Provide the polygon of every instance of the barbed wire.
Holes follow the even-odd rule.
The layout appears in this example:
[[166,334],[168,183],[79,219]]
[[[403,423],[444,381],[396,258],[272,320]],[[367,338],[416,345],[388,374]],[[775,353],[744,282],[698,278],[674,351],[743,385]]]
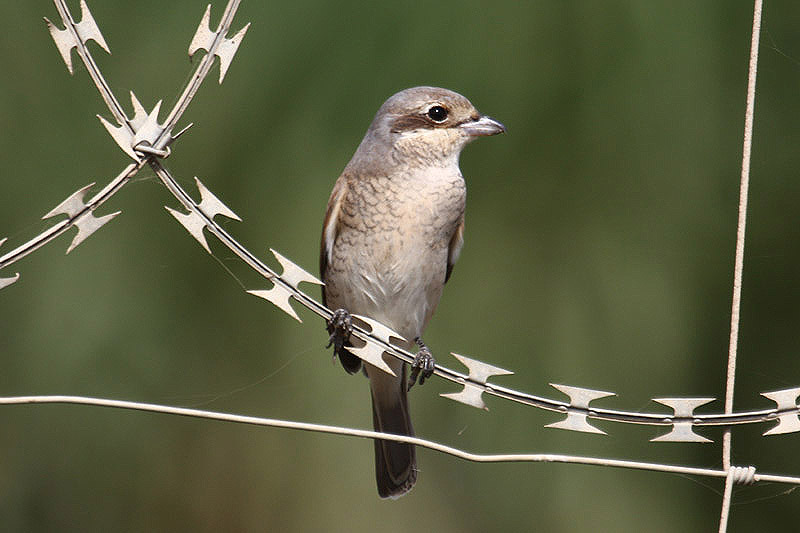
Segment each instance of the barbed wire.
[[[196,203],[159,160],[169,155],[171,145],[188,127],[173,136],[171,132],[212,67],[215,56],[220,58],[220,84],[224,78],[249,24],[231,38],[226,37],[241,0],[229,0],[216,31],[210,31],[210,5],[206,10],[189,48],[190,57],[203,48],[207,52],[164,123],[157,124],[161,101],[148,114],[131,91],[134,119],[129,119],[100,72],[87,45],[90,39],[109,50],[85,2],[81,1],[82,20],[76,24],[63,0],[54,0],[66,27],[61,31],[48,20],[48,27],[63,57],[68,58],[71,48],[77,49],[98,91],[119,126],[114,126],[101,117],[101,122],[123,151],[136,160],[85,205],[82,200],[88,186],[76,192],[45,217],[65,213],[69,218],[0,258],[0,269],[5,268],[75,226],[78,232],[68,252],[118,213],[95,218],[90,213],[111,197],[145,164],[149,164],[161,181],[187,212],[166,208],[207,251],[212,253],[203,232],[204,228],[258,274],[273,283],[272,289],[247,291],[270,301],[293,318],[302,321],[291,304],[293,300],[327,321],[333,312],[297,287],[302,282],[322,284],[317,278],[277,252],[270,250],[283,269],[280,275],[234,238],[213,219],[216,215],[242,220],[195,177],[201,200]],[[653,398],[656,402],[671,408],[673,413],[638,412],[603,408],[590,403],[616,393],[558,384],[550,384],[569,397],[569,401],[560,401],[488,383],[489,378],[512,372],[463,355],[452,353],[469,371],[465,374],[437,364],[433,374],[463,387],[461,391],[442,395],[477,408],[488,409],[481,395],[486,394],[522,404],[566,415],[564,419],[547,427],[602,434],[606,433],[589,423],[589,419],[656,426],[671,426],[672,430],[652,440],[678,442],[712,442],[694,431],[695,426],[726,426],[773,422],[778,424],[764,433],[771,435],[800,431],[800,409],[797,405],[800,386],[761,394],[775,403],[773,408],[739,412],[695,413],[695,409],[710,402],[713,398]],[[402,338],[385,326],[367,317],[357,317],[353,335],[365,344],[350,351],[373,365],[388,370],[382,355],[387,354],[408,363],[414,362],[414,355],[397,344]],[[65,59],[71,73],[71,61]]]
[[[302,321],[292,305],[293,300],[327,321],[333,312],[299,289],[299,283],[322,284],[316,277],[274,250],[270,250],[281,267],[280,274],[243,246],[215,221],[216,215],[242,220],[195,177],[201,201],[196,202],[161,162],[170,155],[172,145],[190,126],[171,134],[212,67],[215,57],[220,59],[219,83],[223,81],[249,25],[227,37],[241,0],[229,0],[215,32],[210,29],[210,4],[189,46],[190,58],[202,49],[206,52],[179,98],[163,123],[158,123],[161,101],[148,113],[131,91],[130,96],[135,116],[129,118],[102,75],[87,44],[91,39],[105,50],[110,51],[85,1],[81,0],[81,21],[75,22],[64,0],[53,0],[65,27],[61,29],[45,18],[49,31],[71,74],[71,51],[75,49],[117,125],[97,116],[120,148],[134,160],[87,202],[84,197],[93,184],[76,191],[43,218],[66,214],[65,219],[0,258],[1,271],[76,226],[78,231],[67,251],[68,253],[120,212],[95,218],[93,212],[115,194],[147,163],[170,193],[178,200],[185,212],[166,207],[170,214],[211,254],[204,230],[208,231],[254,271],[273,284],[271,288],[246,291],[267,300],[297,320]],[[657,402],[672,409],[671,413],[628,411],[598,407],[592,403],[616,393],[560,384],[550,384],[570,399],[564,402],[489,383],[489,379],[512,372],[463,355],[451,354],[468,369],[465,374],[437,364],[433,374],[462,387],[460,391],[441,395],[476,408],[487,409],[483,394],[566,415],[564,419],[546,426],[576,431],[605,434],[589,419],[669,427],[669,431],[651,440],[677,442],[712,442],[694,431],[696,427],[723,426],[727,428],[723,442],[723,470],[693,469],[693,473],[726,478],[726,488],[740,480],[765,481],[765,476],[730,465],[730,427],[743,424],[777,422],[763,435],[775,435],[800,431],[799,387],[761,393],[775,404],[772,408],[735,412],[732,405],[733,374],[730,370],[724,413],[694,413],[698,408],[714,400],[709,397],[685,398],[653,398]],[[356,316],[352,335],[364,344],[350,350],[367,362],[390,372],[382,357],[387,354],[410,364],[415,356],[402,346],[404,339],[372,318]],[[752,103],[750,86],[755,87],[755,63],[751,54],[751,80],[748,85],[748,114],[742,172],[744,201],[740,205],[741,251],[738,244],[731,337],[731,368],[735,371],[735,332],[738,328],[738,303],[740,295],[746,194],[745,167],[752,140]],[[27,397],[27,403],[77,403],[133,408],[124,401],[60,397]],[[458,451],[464,459],[479,456],[419,439],[337,428],[351,435],[409,442],[434,449],[433,445]],[[615,466],[636,468],[647,463],[583,458],[579,462]],[[161,412],[180,414],[197,411],[161,406]],[[0,290],[18,280],[19,274],[9,278],[0,278]],[[730,503],[729,493],[720,520],[720,531],[727,520],[725,509]],[[754,17],[754,53],[757,58],[757,29]],[[761,0],[756,0],[756,14],[760,21]],[[660,465],[662,471],[674,471],[670,465]],[[26,403],[9,397],[5,403]],[[532,455],[515,457],[568,457]],[[155,412],[152,404],[139,404]],[[284,428],[293,423],[279,420]]]

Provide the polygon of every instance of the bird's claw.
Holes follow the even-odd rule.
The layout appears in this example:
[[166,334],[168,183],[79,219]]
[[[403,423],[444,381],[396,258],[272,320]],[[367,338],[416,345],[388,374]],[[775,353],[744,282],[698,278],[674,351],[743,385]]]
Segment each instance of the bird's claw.
[[416,339],[419,349],[411,366],[411,371],[407,387],[409,391],[417,381],[419,376],[419,384],[423,385],[426,379],[433,375],[435,364],[434,358],[429,348],[420,339]]
[[327,323],[327,329],[330,335],[328,344],[326,348],[334,347],[334,358],[339,355],[343,350],[344,345],[349,341],[353,329],[352,322],[352,318],[349,312],[344,309],[337,309],[333,314],[331,318]]

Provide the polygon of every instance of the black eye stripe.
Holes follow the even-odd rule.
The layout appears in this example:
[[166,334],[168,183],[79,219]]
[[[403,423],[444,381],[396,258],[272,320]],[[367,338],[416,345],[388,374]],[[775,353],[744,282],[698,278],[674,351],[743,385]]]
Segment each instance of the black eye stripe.
[[444,106],[440,104],[433,104],[428,109],[422,112],[417,111],[404,115],[397,116],[393,118],[390,124],[390,131],[397,133],[417,130],[422,129],[429,129],[448,128],[454,125],[448,121],[450,114],[449,110]]

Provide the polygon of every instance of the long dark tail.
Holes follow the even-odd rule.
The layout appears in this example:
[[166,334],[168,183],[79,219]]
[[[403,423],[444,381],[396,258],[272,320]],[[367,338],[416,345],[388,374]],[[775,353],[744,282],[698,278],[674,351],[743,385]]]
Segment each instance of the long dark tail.
[[[372,396],[374,430],[381,432],[410,436],[415,436],[410,418],[406,390],[406,368],[404,364],[397,378],[374,368],[369,371]],[[413,445],[389,441],[375,440],[376,481],[380,498],[398,498],[412,489],[417,479],[417,471],[415,449]]]

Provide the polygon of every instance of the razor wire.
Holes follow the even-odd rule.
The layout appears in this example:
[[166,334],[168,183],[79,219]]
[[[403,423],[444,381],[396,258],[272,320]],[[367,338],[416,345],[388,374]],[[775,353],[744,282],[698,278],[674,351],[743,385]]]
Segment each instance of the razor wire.
[[[272,284],[271,288],[247,290],[250,294],[267,300],[298,321],[303,322],[292,305],[293,300],[327,321],[334,313],[299,288],[299,283],[322,284],[320,280],[276,251],[269,249],[281,267],[280,274],[243,246],[215,221],[216,215],[242,220],[195,177],[200,199],[199,203],[175,180],[161,161],[171,154],[171,146],[192,124],[173,135],[172,132],[211,69],[215,58],[219,58],[219,84],[223,80],[248,29],[248,23],[232,37],[227,37],[241,0],[229,0],[216,30],[210,28],[211,5],[207,7],[188,49],[190,58],[202,49],[206,52],[178,100],[162,124],[158,122],[161,100],[148,113],[134,94],[130,93],[134,116],[129,118],[102,75],[87,45],[91,39],[110,54],[109,49],[85,1],[80,1],[81,21],[75,22],[64,0],[53,0],[63,23],[63,30],[45,18],[47,27],[69,71],[73,73],[71,53],[75,49],[117,125],[98,115],[103,126],[118,145],[133,161],[87,202],[84,197],[93,184],[81,188],[42,218],[66,215],[65,219],[0,257],[0,271],[76,226],[77,232],[68,249],[67,254],[120,212],[95,217],[93,212],[120,190],[147,163],[185,211],[167,207],[168,212],[211,254],[204,230],[209,232],[253,270]],[[594,420],[667,427],[668,431],[650,440],[660,442],[713,442],[695,431],[696,427],[719,426],[729,428],[736,425],[774,422],[764,436],[800,432],[799,386],[762,393],[775,406],[756,410],[716,413],[696,413],[697,409],[713,401],[711,397],[653,398],[655,402],[671,409],[670,413],[627,411],[600,407],[593,403],[616,393],[553,383],[553,387],[568,397],[568,401],[556,400],[489,383],[489,379],[514,372],[456,353],[451,353],[468,371],[464,373],[436,364],[434,374],[459,386],[461,390],[440,395],[477,408],[487,409],[483,394],[561,414],[564,418],[546,426],[581,432],[606,434],[589,421]],[[407,363],[413,363],[414,354],[404,348],[405,340],[386,326],[368,317],[354,316],[353,335],[361,345],[348,349],[364,361],[392,373],[382,357],[389,355]],[[18,273],[12,277],[0,279],[0,290],[20,279]],[[723,471],[728,476],[738,466]]]

